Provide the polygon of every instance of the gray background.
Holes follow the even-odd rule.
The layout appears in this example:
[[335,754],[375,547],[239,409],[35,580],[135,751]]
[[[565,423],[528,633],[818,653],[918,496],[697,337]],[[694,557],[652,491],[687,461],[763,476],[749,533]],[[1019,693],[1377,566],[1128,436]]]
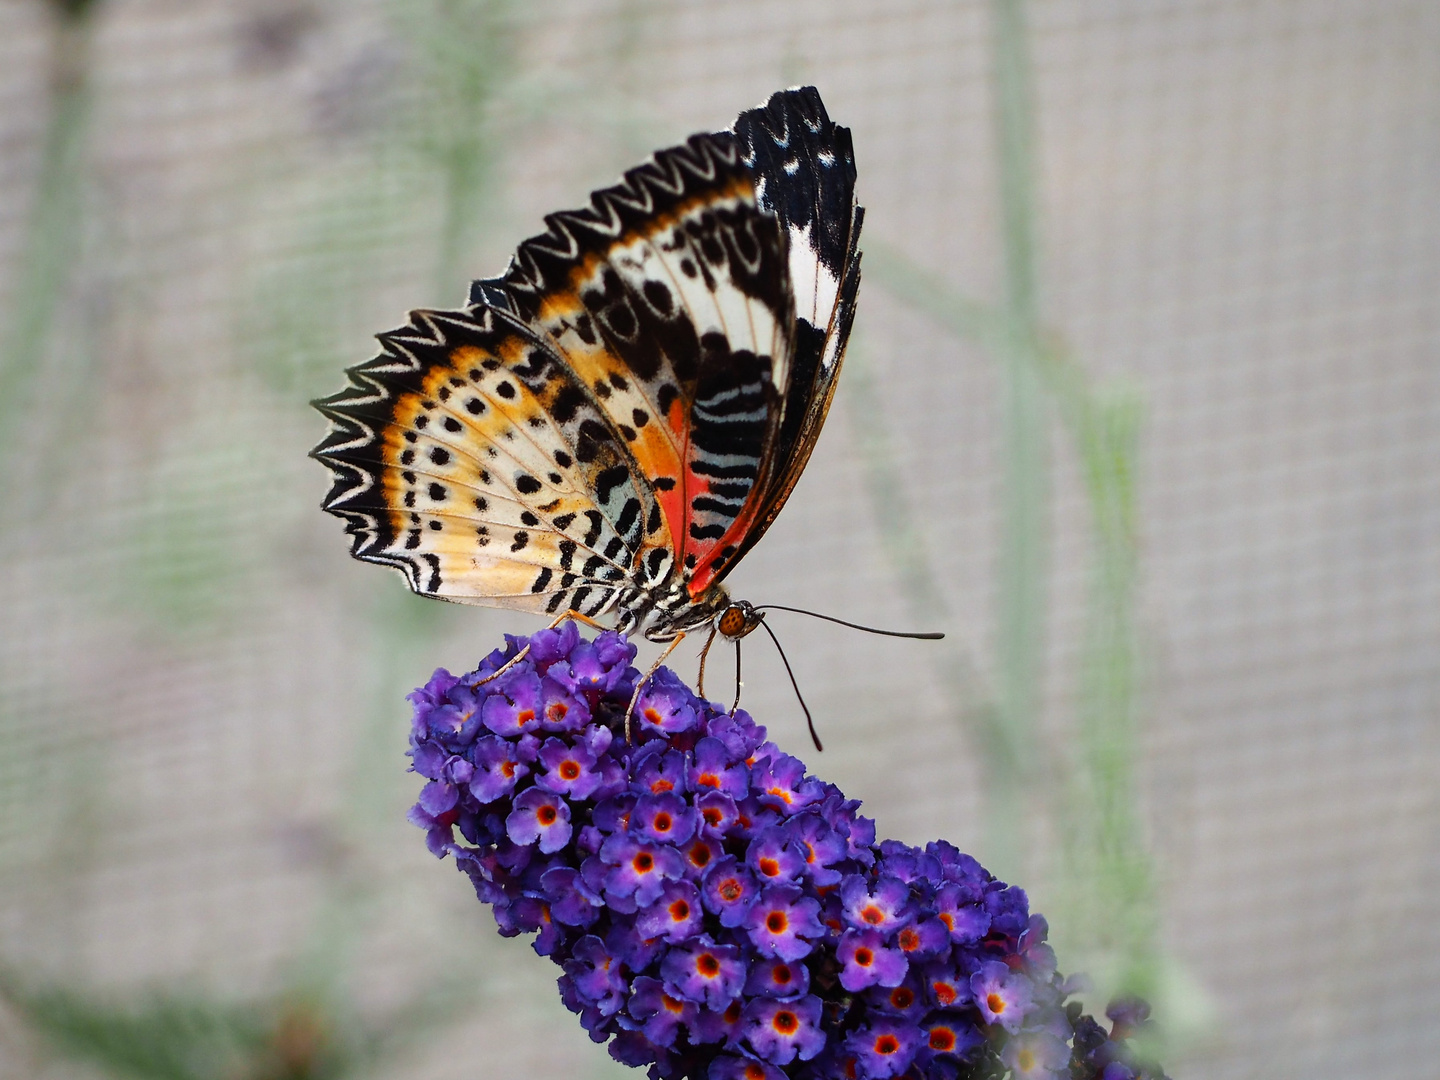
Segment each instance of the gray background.
[[[723,125],[780,86],[811,80],[854,136],[868,239],[906,255],[967,296],[993,298],[1000,276],[987,5],[974,2],[551,2],[491,12],[505,35],[482,110],[440,120],[480,132],[468,233],[456,234],[427,128],[425,6],[362,0],[115,0],[98,11],[87,69],[95,96],[57,320],[13,400],[0,522],[0,958],[32,975],[126,994],[177,984],[243,999],[339,952],[362,1017],[454,979],[458,1013],[380,1073],[416,1077],[622,1076],[555,999],[552,968],[519,941],[501,941],[454,868],[433,861],[402,815],[419,785],[404,773],[405,692],[441,663],[461,671],[526,619],[406,599],[398,578],[347,560],[339,523],[315,510],[327,481],[305,454],[324,430],[304,400],[331,391],[407,308],[459,303],[468,277],[499,271],[515,242],[659,145]],[[1094,376],[1127,380],[1144,404],[1140,470],[1143,808],[1158,877],[1176,1078],[1434,1077],[1440,1067],[1440,810],[1434,781],[1440,760],[1440,8],[1420,0],[1035,0],[1029,12],[1037,97],[1042,307],[1046,324]],[[881,540],[897,530],[866,493],[878,431],[931,564],[945,623],[983,689],[992,674],[1000,469],[998,371],[984,349],[948,335],[873,274],[864,286],[852,363],[806,477],[771,533],[730,579],[738,594],[890,626],[916,625]],[[829,748],[814,756],[779,662],[762,643],[747,652],[745,706],[817,772],[863,800],[884,834],[917,843],[940,835],[982,855],[981,762],[935,652],[774,615]],[[50,109],[53,27],[40,0],[0,0],[0,311],[18,303]],[[1043,738],[1067,745],[1086,584],[1087,513],[1073,455],[1057,426]],[[52,1059],[12,1016],[0,1024],[0,1077],[93,1075]],[[1044,825],[1022,883],[1047,910]]]

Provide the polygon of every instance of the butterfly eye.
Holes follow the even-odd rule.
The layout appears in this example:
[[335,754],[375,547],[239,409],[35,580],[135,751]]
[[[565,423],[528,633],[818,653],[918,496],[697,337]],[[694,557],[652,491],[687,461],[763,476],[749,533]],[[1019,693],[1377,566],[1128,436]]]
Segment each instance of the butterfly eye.
[[744,609],[739,605],[731,604],[722,614],[717,625],[721,634],[730,639],[737,639],[746,635],[754,628]]

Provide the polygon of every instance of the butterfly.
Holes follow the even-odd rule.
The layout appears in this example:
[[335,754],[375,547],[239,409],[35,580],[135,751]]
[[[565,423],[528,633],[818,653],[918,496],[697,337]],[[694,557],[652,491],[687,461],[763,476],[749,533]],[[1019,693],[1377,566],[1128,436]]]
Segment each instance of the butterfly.
[[614,614],[617,629],[673,645],[703,627],[737,642],[764,617],[750,603],[732,600],[723,580],[769,528],[787,500],[815,446],[833,396],[855,312],[863,209],[856,204],[852,134],[829,119],[817,89],[809,86],[778,92],[723,131],[696,135],[626,172],[619,184],[594,192],[587,207],[546,216],[547,231],[521,242],[504,275],[474,282],[464,309],[412,311],[407,326],[379,335],[380,355],[348,370],[349,386],[315,404],[333,426],[312,454],[334,473],[323,509],[346,520],[355,558],[399,569],[416,593],[448,600],[586,620]]

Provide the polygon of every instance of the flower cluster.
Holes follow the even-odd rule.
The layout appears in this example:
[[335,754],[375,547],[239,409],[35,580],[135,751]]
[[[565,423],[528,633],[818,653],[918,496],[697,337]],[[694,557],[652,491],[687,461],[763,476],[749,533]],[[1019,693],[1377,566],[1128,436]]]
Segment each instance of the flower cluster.
[[638,678],[632,645],[616,632],[584,641],[573,623],[526,638],[512,638],[466,677],[440,670],[415,693],[411,753],[415,770],[428,780],[411,815],[437,856],[452,855],[494,913],[502,935],[537,932],[533,948],[561,966],[560,995],[591,1035],[623,1063],[650,1067],[651,1077],[717,1080],[1012,1077],[1038,1080],[1161,1080],[1159,1068],[1136,1062],[1122,1040],[1144,1017],[1138,1005],[1123,1006],[1110,1033],[1069,1005],[1040,916],[1030,914],[1024,891],[994,879],[974,860],[942,840],[921,849],[875,838],[875,827],[839,790],[808,775],[802,762],[778,749],[743,710],[730,714],[698,698],[664,667],[644,685],[635,709],[633,742],[624,739],[624,716]]

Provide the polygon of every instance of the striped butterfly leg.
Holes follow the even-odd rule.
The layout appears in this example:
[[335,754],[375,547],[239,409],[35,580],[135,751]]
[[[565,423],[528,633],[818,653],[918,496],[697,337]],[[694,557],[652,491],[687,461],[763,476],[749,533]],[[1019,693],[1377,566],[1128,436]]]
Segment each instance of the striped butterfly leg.
[[[708,654],[716,638],[720,633],[719,626],[713,626],[700,655],[697,683],[697,696],[705,699],[704,682]],[[740,642],[738,638],[734,640],[736,652],[736,685],[734,701],[729,711],[732,716],[738,708],[742,686],[740,674]]]
[[688,633],[681,631],[675,637],[656,660],[652,664],[640,681],[636,685],[625,714],[624,730],[627,744],[631,742],[633,714],[644,687],[671,654],[686,637]]
[[734,640],[736,677],[734,701],[729,711],[732,716],[738,709],[743,684],[741,676],[741,643],[738,638]]
[[[597,630],[606,631],[610,629],[592,618],[574,610],[570,610],[554,619],[545,629],[554,629],[567,619],[583,623]],[[493,673],[479,680],[475,685],[483,685],[499,677],[516,665],[528,655],[531,646],[528,642],[518,653]],[[632,698],[631,708],[635,703]]]
[[704,688],[706,665],[709,652],[719,631],[717,627],[713,626],[700,655],[697,682],[697,694],[700,698],[705,699],[705,692]]

